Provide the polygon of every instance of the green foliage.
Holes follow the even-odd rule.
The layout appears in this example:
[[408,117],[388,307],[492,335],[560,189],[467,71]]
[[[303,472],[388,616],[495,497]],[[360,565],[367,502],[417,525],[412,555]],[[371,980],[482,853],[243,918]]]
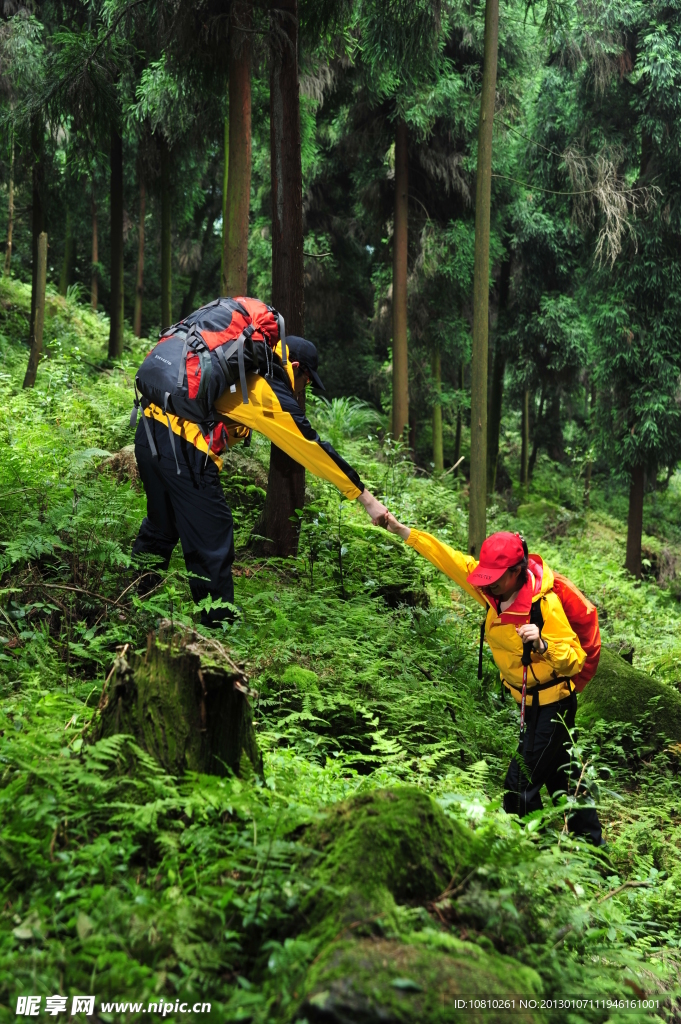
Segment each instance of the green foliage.
[[[113,368],[102,362],[108,324],[76,301],[49,294],[45,355],[34,391],[20,389],[28,349],[22,344],[29,291],[8,281],[1,286],[3,374],[0,464],[0,513],[3,522],[0,679],[0,1002],[13,1018],[15,995],[91,992],[101,999],[210,1001],[216,1020],[284,1021],[328,998],[330,1007],[352,993],[363,1007],[372,976],[384,1007],[434,1019],[442,993],[540,992],[546,995],[630,996],[623,979],[649,992],[674,989],[681,908],[678,884],[678,750],[657,741],[651,750],[644,688],[677,695],[670,687],[633,672],[644,718],[598,721],[593,713],[575,739],[573,754],[605,824],[610,860],[562,834],[563,814],[575,795],[520,824],[499,810],[501,781],[517,740],[518,707],[501,696],[498,675],[486,654],[483,681],[476,680],[479,610],[402,542],[367,525],[363,512],[326,485],[311,479],[298,560],[255,561],[245,545],[261,504],[268,446],[256,439],[249,453],[231,452],[224,486],[234,503],[237,531],[236,598],[240,613],[221,638],[249,665],[265,780],[168,775],[130,739],[120,735],[84,744],[117,644],[140,648],[159,618],[196,621],[178,550],[160,586],[146,598],[137,597],[128,551],[144,509],[143,495],[124,477],[117,482],[105,455],[131,441],[128,419],[132,372],[147,344],[128,341],[123,359]],[[605,641],[635,644],[637,666],[657,667],[670,684],[677,676],[680,608],[651,578],[637,586],[621,572],[622,524],[610,510],[618,498],[593,488],[594,511],[579,515],[582,483],[544,459],[520,516],[492,508],[493,525],[523,530],[533,548],[598,601]],[[398,514],[460,546],[467,535],[464,497],[453,481],[417,476],[399,448],[366,436],[367,421],[344,421],[356,408],[343,403],[341,449]],[[668,506],[660,501],[656,522],[662,538],[678,517],[673,481]],[[580,1020],[606,1021],[607,1011],[585,1010]],[[583,712],[593,709],[597,680],[584,695]],[[668,731],[669,713],[652,719],[655,732]],[[336,939],[348,916],[362,924]],[[334,406],[314,406],[319,425]]]
[[375,409],[366,403],[352,398],[335,398],[329,401],[311,395],[309,402],[311,409],[309,414],[321,435],[329,440],[336,449],[342,448],[345,441],[366,433],[382,424],[382,418]]
[[[83,13],[46,6],[8,16],[0,35],[5,123],[17,126],[14,275],[29,279],[32,170],[23,116],[47,103],[44,201],[50,233],[50,281],[59,275],[67,212],[74,227],[74,283],[63,300],[48,287],[46,351],[33,392],[22,391],[30,294],[16,279],[0,284],[0,523],[0,894],[0,1013],[12,1016],[15,992],[88,992],[138,1000],[209,998],[216,1019],[260,1022],[386,1012],[401,1020],[447,1019],[441,998],[522,989],[523,994],[613,996],[677,990],[681,919],[678,799],[680,618],[679,420],[678,11],[664,0],[573,8],[547,3],[541,33],[520,3],[502,10],[494,162],[491,283],[493,341],[508,363],[501,445],[504,493],[489,506],[489,528],[520,530],[550,565],[567,573],[597,604],[605,643],[635,648],[635,668],[623,667],[608,650],[582,699],[571,755],[582,772],[582,787],[520,824],[500,811],[501,781],[517,740],[518,714],[487,654],[477,681],[478,609],[401,542],[368,526],[361,511],[309,477],[298,559],[258,561],[246,546],[262,510],[269,445],[229,453],[224,484],[235,517],[237,617],[221,637],[250,667],[265,778],[170,777],[128,737],[83,743],[118,645],[141,647],[159,619],[197,623],[179,550],[151,593],[140,597],[129,549],[145,506],[138,484],[108,459],[132,439],[128,422],[133,374],[148,344],[130,339],[118,364],[104,362],[107,320],[78,304],[91,282],[91,192],[99,201],[101,302],[108,306],[107,153],[110,123],[125,125],[128,312],[133,295],[139,179],[148,185],[144,328],[158,324],[159,137],[173,144],[174,311],[214,298],[218,289],[227,20],[202,2],[158,9],[117,1]],[[453,462],[456,417],[466,433],[467,395],[458,373],[468,363],[477,117],[484,5],[301,3],[301,118],[306,230],[306,264],[306,332],[316,342],[331,401],[309,400],[311,419],[400,517],[462,547],[466,542],[466,481],[429,475],[434,349],[441,352],[447,462]],[[418,475],[403,446],[386,440],[379,406],[389,407],[394,124],[399,115],[409,126],[410,401]],[[268,300],[271,289],[269,101],[266,65],[256,43],[253,79],[253,166],[248,291]],[[622,571],[627,472],[642,461],[648,466],[642,582]],[[605,857],[563,834],[564,814],[581,798],[597,801],[610,847]],[[531,486],[518,488],[519,412],[524,390],[530,390]],[[615,1020],[617,1014],[591,1007],[573,1011],[570,1022]],[[255,8],[256,39],[262,36],[264,9]]]
[[529,316],[520,316],[513,331],[520,356],[515,376],[519,387],[542,388],[563,386],[568,390],[574,390],[577,374],[586,362],[590,339],[589,326],[574,299],[564,295],[544,296],[540,299],[538,311]]

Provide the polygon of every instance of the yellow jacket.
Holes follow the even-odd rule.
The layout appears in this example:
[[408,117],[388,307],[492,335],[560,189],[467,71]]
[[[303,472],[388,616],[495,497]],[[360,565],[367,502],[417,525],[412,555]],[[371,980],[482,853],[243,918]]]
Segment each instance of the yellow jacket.
[[[321,440],[304,415],[297,402],[292,389],[293,373],[290,358],[285,366],[276,366],[274,375],[268,379],[256,373],[247,373],[248,404],[244,404],[240,386],[234,392],[226,391],[215,401],[215,408],[227,430],[227,439],[230,447],[246,438],[250,429],[265,435],[281,449],[312,473],[332,483],[349,499],[355,499],[363,492],[364,486],[355,470],[342,459],[329,443]],[[207,452],[218,468],[222,469],[222,461],[214,451],[208,451],[208,444],[199,426],[191,421],[177,417],[150,403],[144,411],[146,416],[159,422],[183,438],[203,452]],[[280,341],[274,352],[281,354]]]
[[[466,578],[478,566],[478,560],[452,548],[425,532],[412,529],[406,543],[425,557],[488,610],[485,623],[485,636],[504,684],[520,704],[523,675],[522,656],[524,646],[514,627],[529,622],[529,611],[514,611],[515,603],[501,615],[483,591],[467,583]],[[532,687],[563,677],[572,678],[580,672],[586,659],[586,655],[565,614],[561,601],[552,589],[554,578],[552,570],[536,555],[530,555],[529,572],[531,583],[532,601],[540,601],[543,620],[542,638],[548,643],[547,651],[542,655],[533,652],[527,676],[527,704],[532,705]],[[537,692],[540,705],[553,703],[571,694],[569,681],[557,681],[555,685]]]

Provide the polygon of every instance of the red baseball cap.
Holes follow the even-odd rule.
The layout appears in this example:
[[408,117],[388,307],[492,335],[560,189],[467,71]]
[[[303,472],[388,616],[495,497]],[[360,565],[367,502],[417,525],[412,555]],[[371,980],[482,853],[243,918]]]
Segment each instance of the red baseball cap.
[[496,582],[504,573],[508,569],[519,564],[524,559],[524,551],[520,534],[507,532],[498,532],[485,539],[481,547],[479,564],[474,572],[467,576],[467,582],[478,587],[488,586]]

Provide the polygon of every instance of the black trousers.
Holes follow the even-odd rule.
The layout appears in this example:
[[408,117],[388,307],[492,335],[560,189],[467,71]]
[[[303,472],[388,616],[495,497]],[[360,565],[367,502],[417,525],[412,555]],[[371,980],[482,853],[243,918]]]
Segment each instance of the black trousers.
[[[570,741],[568,729],[574,725],[577,703],[576,694],[572,696],[554,703],[540,706],[537,714],[534,707],[527,707],[525,729],[520,738],[517,755],[512,760],[505,779],[504,809],[509,813],[522,816],[542,808],[540,789],[545,784],[550,795],[559,792],[567,793],[569,785],[569,761],[568,748]],[[568,827],[575,833],[588,836],[595,845],[600,845],[602,838],[601,827],[596,810],[592,808],[585,808],[574,812],[568,820]]]
[[[135,456],[147,498],[147,514],[142,523],[132,549],[133,556],[152,555],[160,557],[160,568],[167,568],[175,545],[180,539],[187,569],[192,575],[189,586],[196,603],[208,595],[234,603],[234,589],[231,569],[234,557],[233,520],[220,484],[218,470],[214,463],[192,445],[176,435],[174,439],[181,473],[178,477],[167,428],[154,420],[149,424],[158,454],[153,456],[140,418],[135,439]],[[201,617],[205,624],[212,624],[230,618],[228,609],[214,609]]]

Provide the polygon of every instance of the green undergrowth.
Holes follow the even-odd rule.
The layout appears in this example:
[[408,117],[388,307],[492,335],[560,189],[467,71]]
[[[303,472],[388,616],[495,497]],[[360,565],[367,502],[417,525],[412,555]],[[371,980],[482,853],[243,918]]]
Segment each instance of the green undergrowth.
[[[655,991],[671,1001],[679,983],[681,896],[678,749],[669,709],[678,705],[680,605],[675,597],[673,571],[634,584],[621,570],[624,526],[607,482],[594,481],[590,511],[585,512],[565,470],[538,463],[535,489],[490,509],[490,529],[519,529],[550,565],[567,573],[598,603],[604,640],[613,650],[635,647],[634,667],[656,672],[644,699],[586,715],[572,751],[582,775],[581,794],[597,801],[610,848],[605,856],[563,833],[565,802],[519,823],[500,810],[502,779],[517,739],[518,713],[486,652],[482,681],[477,679],[479,608],[399,540],[371,527],[361,508],[309,476],[298,559],[258,560],[247,545],[263,504],[269,446],[260,439],[247,452],[232,451],[223,483],[236,517],[236,618],[220,637],[248,667],[265,776],[171,778],[126,736],[112,736],[90,746],[83,739],[118,644],[141,648],[161,617],[182,624],[198,621],[178,548],[160,586],[141,600],[129,551],[145,505],[135,482],[107,467],[107,456],[130,443],[131,380],[147,344],[128,337],[122,360],[106,361],[107,320],[72,301],[49,295],[45,354],[34,390],[23,392],[29,293],[25,286],[4,280],[0,285],[0,506],[2,579],[0,586],[0,1020],[15,1019],[16,995],[92,994],[110,1000],[211,1002],[211,1019],[265,1021],[367,1019],[379,1004],[401,1021],[452,1019],[437,1007],[465,994],[632,1000]],[[456,546],[465,544],[467,494],[460,480],[420,476],[365,416],[350,418],[342,451],[402,520],[432,531]],[[675,565],[679,526],[670,502],[645,521],[659,554]],[[606,1021],[620,1011],[592,1006],[546,1012],[541,1019]],[[313,417],[339,431],[344,413],[311,403]],[[134,1020],[139,1014],[112,1010],[102,1020]],[[626,1010],[626,1021],[651,1016]]]

